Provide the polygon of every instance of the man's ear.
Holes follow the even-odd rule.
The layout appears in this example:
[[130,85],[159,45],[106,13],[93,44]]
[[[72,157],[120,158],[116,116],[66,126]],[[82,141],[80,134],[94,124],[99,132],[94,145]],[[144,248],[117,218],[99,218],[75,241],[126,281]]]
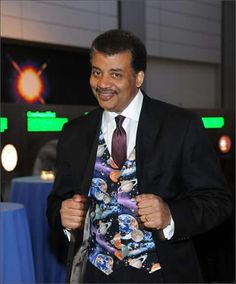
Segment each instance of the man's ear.
[[143,83],[145,75],[144,71],[139,71],[136,75],[136,87],[140,88]]

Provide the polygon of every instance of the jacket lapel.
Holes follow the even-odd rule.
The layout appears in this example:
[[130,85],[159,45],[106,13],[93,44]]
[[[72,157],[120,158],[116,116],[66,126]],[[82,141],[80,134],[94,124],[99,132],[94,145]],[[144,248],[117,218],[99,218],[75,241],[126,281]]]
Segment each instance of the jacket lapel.
[[[156,142],[158,138],[158,135],[160,130],[162,117],[161,117],[160,113],[157,113],[157,108],[153,109],[153,104],[152,100],[144,94],[143,104],[140,116],[137,133],[136,144],[136,155],[137,175],[139,182],[139,186],[141,193],[144,193],[146,188],[145,184],[147,179],[146,176],[147,172],[147,168],[145,167],[152,157],[152,153],[156,146]],[[159,117],[159,119],[156,118]]]
[[90,186],[92,174],[93,173],[97,150],[99,135],[101,127],[102,115],[103,112],[102,109],[99,109],[95,117],[93,115],[91,123],[89,124],[88,140],[90,146],[91,144],[90,151],[88,154],[88,157],[87,164],[85,169],[83,178],[81,186],[81,193],[87,195],[89,186]]

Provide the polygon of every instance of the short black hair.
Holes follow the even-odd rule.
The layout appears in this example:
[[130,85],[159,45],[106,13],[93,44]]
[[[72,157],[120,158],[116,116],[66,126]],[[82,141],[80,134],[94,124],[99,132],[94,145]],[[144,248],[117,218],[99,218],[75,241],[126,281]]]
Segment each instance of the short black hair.
[[146,48],[142,41],[132,33],[128,31],[122,30],[110,30],[103,33],[96,37],[92,43],[90,50],[90,58],[92,58],[94,52],[97,51],[103,53],[107,55],[112,55],[120,53],[127,51],[131,51],[132,58],[131,65],[135,73],[146,70],[147,54]]

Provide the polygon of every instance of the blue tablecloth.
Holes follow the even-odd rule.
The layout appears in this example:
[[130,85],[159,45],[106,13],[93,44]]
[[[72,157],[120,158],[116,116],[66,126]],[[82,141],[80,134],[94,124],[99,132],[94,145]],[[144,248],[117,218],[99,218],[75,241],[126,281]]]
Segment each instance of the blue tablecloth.
[[0,205],[0,284],[16,283],[18,284],[22,283],[26,283],[30,284],[35,283],[35,278],[33,260],[31,242],[28,223],[24,206],[22,204],[3,202]]
[[46,211],[47,197],[52,188],[52,181],[46,181],[36,177],[28,177],[14,178],[12,181],[10,200],[16,202],[24,204],[27,214],[29,222],[35,269],[35,277],[37,283],[65,283],[66,272],[65,265],[64,265],[58,261],[52,251],[49,240],[49,229],[46,217]]

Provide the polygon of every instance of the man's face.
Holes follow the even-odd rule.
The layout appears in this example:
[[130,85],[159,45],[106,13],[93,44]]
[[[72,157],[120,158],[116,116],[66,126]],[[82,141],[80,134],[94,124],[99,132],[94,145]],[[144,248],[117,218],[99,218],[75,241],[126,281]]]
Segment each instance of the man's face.
[[131,61],[132,57],[130,52],[128,51],[109,56],[99,52],[95,51],[92,56],[91,60],[92,70],[91,69],[90,83],[93,93],[98,102],[100,106],[106,110],[119,113],[123,111],[128,105],[135,96],[144,79],[144,73],[145,72],[141,71],[135,74],[131,66]]

